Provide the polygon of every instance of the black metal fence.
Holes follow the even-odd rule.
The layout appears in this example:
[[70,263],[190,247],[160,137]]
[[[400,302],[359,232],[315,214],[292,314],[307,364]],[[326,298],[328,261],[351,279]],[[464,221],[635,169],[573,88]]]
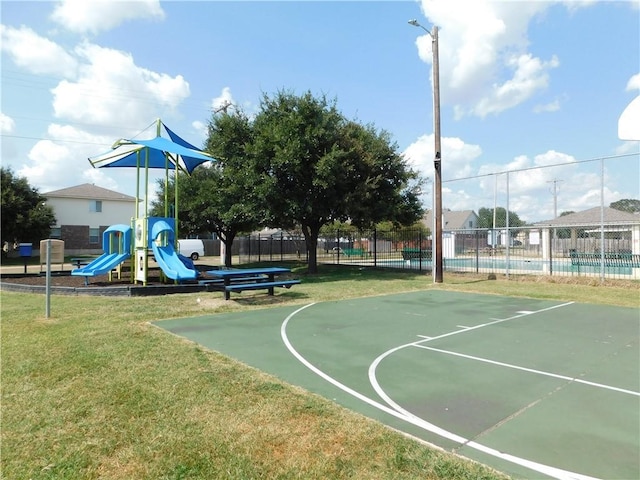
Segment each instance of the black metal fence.
[[[578,276],[640,280],[640,223],[627,225],[583,226],[571,225],[549,228],[525,227],[498,230],[480,229],[443,231],[443,262],[445,272],[494,273],[498,274]],[[317,258],[319,263],[352,265],[425,271],[432,271],[432,238],[421,230],[402,229],[385,231],[376,229],[356,232],[335,230],[318,238]],[[239,257],[240,263],[256,262],[273,262],[308,259],[304,238],[299,235],[282,232],[275,235],[255,235],[237,238],[232,249],[233,255]]]

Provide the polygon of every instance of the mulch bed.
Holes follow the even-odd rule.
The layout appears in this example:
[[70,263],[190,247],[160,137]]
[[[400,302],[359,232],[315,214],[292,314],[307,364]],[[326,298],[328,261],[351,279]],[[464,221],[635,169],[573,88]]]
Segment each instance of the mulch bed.
[[[122,271],[120,278],[114,273],[110,282],[107,274],[87,278],[89,283],[85,285],[85,276],[72,276],[69,271],[51,271],[50,286],[60,291],[67,290],[76,294],[84,292],[90,294],[90,290],[96,290],[95,294],[110,294],[109,289],[116,291],[133,290],[138,291],[137,295],[143,294],[141,290],[146,289],[150,295],[155,293],[160,294],[171,293],[172,288],[177,293],[199,286],[197,280],[183,282],[178,285],[171,279],[162,279],[160,269],[152,268],[148,270],[146,287],[138,282],[132,284],[130,271]],[[17,290],[11,286],[15,285],[20,292],[23,285],[27,289],[32,286],[34,292],[41,292],[46,286],[46,274],[5,274],[0,276],[0,283],[8,290]],[[204,272],[216,268],[206,265],[198,265],[199,279],[205,279],[210,277]]]

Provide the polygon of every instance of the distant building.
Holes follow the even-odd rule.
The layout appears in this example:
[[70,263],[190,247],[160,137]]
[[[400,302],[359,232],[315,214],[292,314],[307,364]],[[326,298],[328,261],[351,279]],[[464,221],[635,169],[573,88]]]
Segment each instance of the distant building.
[[[442,211],[443,217],[442,226],[443,230],[455,230],[476,229],[478,225],[479,216],[472,210],[454,211],[446,209]],[[431,230],[433,230],[433,211],[428,209],[421,220],[425,226]]]
[[[443,255],[448,258],[452,258],[470,248],[469,244],[477,248],[477,243],[475,229],[477,229],[479,217],[473,210],[454,211],[446,209],[442,212],[443,250]],[[434,218],[432,210],[427,210],[422,219],[423,224],[430,230],[433,236],[434,230]]]
[[136,201],[135,197],[127,195],[90,184],[83,184],[76,186],[48,192],[42,194],[47,200],[47,204],[53,208],[57,222],[51,231],[51,238],[60,239],[65,242],[65,253],[70,254],[85,252],[98,253],[102,251],[102,234],[107,227],[116,224],[130,225],[136,209]]

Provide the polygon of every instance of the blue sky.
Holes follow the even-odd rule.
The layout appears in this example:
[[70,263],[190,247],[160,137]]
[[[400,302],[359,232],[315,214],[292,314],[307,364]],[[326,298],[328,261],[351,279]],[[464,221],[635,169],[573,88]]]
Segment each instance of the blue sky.
[[[0,119],[2,162],[44,192],[88,182],[135,196],[135,171],[124,169],[93,169],[86,158],[106,151],[118,138],[152,137],[154,128],[146,129],[158,118],[194,145],[203,145],[206,126],[214,109],[228,100],[251,114],[257,111],[261,96],[283,89],[329,96],[346,116],[388,131],[411,163],[426,177],[432,177],[433,125],[431,39],[424,30],[407,24],[413,17],[428,29],[439,26],[443,176],[443,207],[458,210],[505,205],[506,187],[504,178],[488,177],[464,181],[451,180],[541,165],[562,164],[558,169],[526,170],[509,175],[509,208],[527,221],[545,220],[554,216],[554,198],[549,189],[555,180],[557,212],[600,206],[600,162],[579,163],[592,158],[628,155],[606,163],[605,203],[640,196],[640,142],[618,139],[618,117],[640,93],[640,1],[496,1],[474,0],[372,1],[233,1],[109,1],[63,0],[54,2],[0,1],[2,62]],[[425,207],[430,207],[430,187],[426,186]]]

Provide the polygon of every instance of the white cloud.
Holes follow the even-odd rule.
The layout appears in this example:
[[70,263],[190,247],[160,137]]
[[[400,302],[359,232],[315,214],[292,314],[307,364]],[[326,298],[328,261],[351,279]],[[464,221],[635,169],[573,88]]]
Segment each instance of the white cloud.
[[[180,75],[173,76],[152,71],[135,64],[133,57],[128,53],[99,46],[86,41],[67,51],[57,44],[24,27],[17,29],[2,26],[2,49],[15,60],[16,65],[34,74],[62,76],[62,80],[51,90],[53,110],[59,122],[49,125],[45,140],[37,142],[26,156],[26,163],[15,157],[9,141],[3,142],[3,158],[14,165],[19,174],[29,178],[31,184],[43,191],[53,190],[75,184],[90,182],[115,190],[120,188],[128,194],[132,194],[131,182],[135,174],[109,170],[108,175],[91,167],[87,158],[107,150],[117,138],[136,135],[155,118],[171,115],[190,94],[189,83]],[[0,117],[3,133],[13,125],[11,118]]]
[[572,13],[577,10],[584,7],[588,7],[598,2],[600,0],[564,0],[562,2],[568,11]]
[[15,122],[12,118],[5,114],[0,112],[0,133],[5,134],[9,134],[13,132],[15,127]]
[[640,141],[624,141],[620,146],[616,148],[615,153],[618,155],[623,155],[633,153],[640,154]]
[[176,108],[190,94],[189,85],[182,76],[172,77],[166,74],[157,73],[136,65],[130,54],[85,42],[76,48],[75,52],[84,62],[79,69],[77,81],[62,81],[52,91],[54,96],[53,106],[56,117],[78,122],[108,126],[137,127],[148,124],[149,119]]
[[197,121],[193,121],[191,125],[193,129],[197,132],[200,138],[205,139],[207,138],[208,132],[208,125],[202,121],[196,120]]
[[472,113],[481,117],[500,112],[516,106],[530,98],[538,91],[547,87],[549,79],[547,71],[551,68],[555,68],[559,63],[555,56],[548,62],[542,62],[528,54],[507,60],[507,67],[513,67],[515,72],[512,78],[500,85],[494,85],[490,94],[479,100],[473,108]]
[[[545,11],[552,2],[498,2],[487,0],[476,0],[472,2],[460,0],[422,0],[422,9],[429,22],[439,27],[440,86],[443,103],[452,104],[457,116],[472,115],[483,117],[517,106],[547,87],[549,83],[549,71],[559,65],[559,59],[554,56],[545,61],[528,51],[527,29],[531,20]],[[426,35],[419,38],[417,42],[421,59],[431,63],[431,38]]]
[[23,68],[33,74],[50,75],[66,78],[72,78],[76,75],[77,63],[75,58],[64,50],[61,46],[50,40],[40,36],[28,27],[23,26],[16,28],[0,25],[0,44],[2,51],[6,52],[17,66]]
[[159,0],[138,0],[132,1],[110,0],[59,0],[51,17],[54,21],[67,30],[83,34],[89,33],[94,34],[112,29],[128,21],[136,19],[147,19],[164,20],[165,14],[160,5]]
[[48,191],[58,188],[58,185],[66,185],[69,177],[69,172],[87,166],[71,160],[72,156],[69,146],[59,144],[49,140],[42,140],[35,144],[27,156],[32,163],[18,170],[18,175],[28,178],[31,185],[36,185],[43,191]]
[[536,113],[552,112],[557,111],[560,109],[560,101],[561,100],[557,99],[552,102],[545,104],[540,104],[535,106],[533,110],[535,114]]
[[[481,155],[482,151],[479,145],[467,144],[459,138],[453,137],[441,137],[442,155],[442,168],[447,170],[447,176],[457,178],[463,177],[472,174],[472,162]],[[415,169],[424,176],[433,176],[433,164],[435,153],[434,134],[421,136],[413,143],[406,148],[403,154],[410,164]]]
[[629,80],[626,87],[626,91],[640,90],[640,73],[633,75]]

